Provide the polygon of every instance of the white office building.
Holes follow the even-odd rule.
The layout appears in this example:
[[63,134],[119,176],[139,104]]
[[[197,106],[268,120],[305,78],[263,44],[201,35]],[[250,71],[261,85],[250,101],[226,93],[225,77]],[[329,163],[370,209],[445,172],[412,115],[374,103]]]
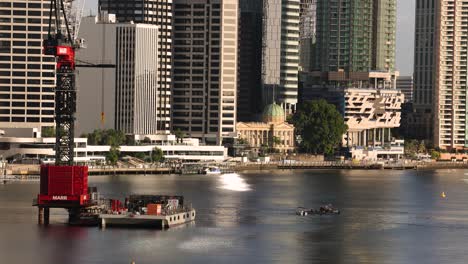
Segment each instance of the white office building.
[[114,64],[116,68],[83,68],[79,70],[77,81],[78,89],[77,98],[77,120],[76,129],[79,134],[92,131],[97,128],[116,129],[128,134],[158,134],[157,124],[158,112],[157,106],[158,98],[158,52],[154,46],[158,41],[158,29],[156,25],[124,23],[116,23],[115,16],[102,13],[99,17],[83,17],[79,36],[85,40],[87,48],[80,50],[77,54],[78,64]]
[[[223,161],[228,158],[226,148],[222,146],[210,146],[200,145],[197,139],[186,139],[178,143],[174,135],[148,135],[151,139],[151,143],[134,146],[121,145],[119,150],[122,156],[138,153],[150,155],[154,148],[158,148],[162,150],[165,159],[173,160],[196,161]],[[30,137],[26,136],[22,137],[10,137],[8,132],[6,135],[0,136],[0,146],[1,144],[0,154],[4,159],[13,160],[30,159],[39,160],[47,162],[54,162],[55,152],[54,150],[55,138],[50,138]],[[74,161],[81,164],[91,164],[106,162],[106,157],[111,147],[108,145],[89,145],[86,138],[75,138]]]
[[172,74],[172,52],[173,48],[172,44],[173,32],[173,0],[99,0],[99,9],[112,14],[116,14],[116,20],[120,23],[140,23],[156,25],[158,28],[158,43],[153,43],[151,47],[158,50],[158,64],[159,68],[158,73],[158,99],[157,103],[158,113],[157,123],[158,129],[158,133],[169,133],[171,124],[171,104]]

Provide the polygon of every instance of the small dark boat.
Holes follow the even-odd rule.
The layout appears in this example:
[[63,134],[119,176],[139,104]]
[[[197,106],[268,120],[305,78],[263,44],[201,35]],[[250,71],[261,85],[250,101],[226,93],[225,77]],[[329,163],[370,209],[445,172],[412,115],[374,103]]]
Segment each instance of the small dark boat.
[[335,208],[330,204],[328,205],[322,206],[318,209],[311,208],[311,209],[306,208],[302,207],[298,207],[296,211],[296,214],[301,216],[314,215],[335,215],[340,214],[340,210],[339,210]]

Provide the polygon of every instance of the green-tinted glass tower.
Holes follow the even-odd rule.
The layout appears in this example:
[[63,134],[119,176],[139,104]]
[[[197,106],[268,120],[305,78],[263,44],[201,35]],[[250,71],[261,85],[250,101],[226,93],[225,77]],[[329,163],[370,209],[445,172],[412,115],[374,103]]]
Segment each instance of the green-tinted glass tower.
[[314,71],[327,72],[336,72],[340,71],[349,72],[394,71],[395,51],[396,9],[396,0],[317,0],[316,54],[313,65]]

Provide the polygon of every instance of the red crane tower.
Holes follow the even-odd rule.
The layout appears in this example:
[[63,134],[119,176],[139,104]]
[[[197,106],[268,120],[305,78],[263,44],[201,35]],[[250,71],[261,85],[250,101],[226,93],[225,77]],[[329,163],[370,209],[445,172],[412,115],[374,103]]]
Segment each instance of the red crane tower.
[[[78,216],[83,208],[94,205],[88,193],[88,166],[78,166],[74,164],[74,127],[76,107],[75,67],[80,66],[75,64],[75,50],[80,47],[71,34],[63,0],[51,0],[47,40],[43,40],[43,51],[44,55],[54,56],[56,60],[55,116],[56,128],[55,157],[55,165],[41,166],[40,193],[34,203],[39,209],[39,223],[49,224],[49,208],[63,208],[68,209],[71,219]],[[116,67],[113,65],[95,65],[87,63],[83,67]]]

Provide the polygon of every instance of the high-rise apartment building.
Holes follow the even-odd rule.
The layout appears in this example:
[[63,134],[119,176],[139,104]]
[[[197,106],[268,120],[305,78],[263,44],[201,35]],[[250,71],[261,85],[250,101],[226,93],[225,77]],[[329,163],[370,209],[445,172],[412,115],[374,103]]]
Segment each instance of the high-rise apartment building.
[[404,103],[412,103],[413,101],[413,76],[398,76],[396,82],[396,89],[401,91],[404,95]]
[[[317,0],[316,46],[313,67],[313,71],[317,72],[318,76],[326,80],[330,73],[342,72],[346,75],[345,79],[359,79],[356,73],[363,73],[373,71],[381,71],[390,72],[394,70],[395,64],[396,17],[396,0]],[[361,79],[365,80],[367,78],[364,74]]]
[[263,4],[263,46],[262,63],[263,101],[268,104],[275,102],[280,104],[287,114],[291,114],[294,110],[297,103],[298,89],[299,53],[299,33],[300,11],[300,0],[265,0]]
[[247,122],[257,120],[257,116],[262,112],[263,106],[261,101],[262,95],[262,32],[263,4],[263,0],[239,0],[239,8],[240,12],[239,19],[238,66],[238,78],[237,121]]
[[[436,17],[434,35],[436,39],[436,43],[434,51],[435,55],[434,76],[434,103],[434,145],[443,149],[457,149],[468,148],[467,100],[468,70],[467,62],[468,60],[468,49],[467,45],[468,35],[468,29],[467,25],[468,17],[468,0],[438,0],[435,4]],[[421,96],[419,90],[417,96]]]
[[174,77],[173,100],[173,130],[180,130],[191,137],[200,138],[207,144],[221,144],[225,138],[235,137],[237,80],[238,15],[238,0],[174,0]]
[[138,135],[155,135],[158,131],[157,122],[158,118],[157,113],[158,94],[157,89],[158,67],[158,53],[154,46],[158,44],[158,29],[157,25],[122,23],[115,23],[115,15],[102,14],[97,17],[87,17],[82,20],[80,32],[80,37],[86,40],[87,48],[79,50],[77,56],[78,60],[94,64],[115,64],[116,68],[108,69],[79,69],[77,76],[78,91],[77,96],[77,123],[76,128],[78,133],[88,133],[98,128],[111,128],[119,130],[127,134]]
[[434,72],[435,74],[436,60],[435,53],[438,43],[436,35],[437,25],[437,6],[438,0],[416,0],[415,23],[415,35],[414,58],[414,71],[413,112],[408,115],[408,123],[410,135],[407,136],[414,138],[429,140],[433,140],[433,133],[434,129],[433,122],[434,112],[433,108],[435,101],[433,100],[434,96],[435,83]]
[[172,38],[173,0],[99,0],[99,6],[101,11],[106,11],[112,14],[116,14],[117,21],[121,23],[129,22],[150,24],[157,25],[159,29],[159,36],[158,34],[159,43],[157,47],[158,51],[159,64],[158,75],[158,133],[167,133],[170,131],[171,119],[171,101],[172,79]]
[[257,119],[264,107],[274,101],[282,106],[288,115],[295,109],[298,93],[299,49],[300,0],[239,0],[240,20],[239,53],[238,113],[240,121],[252,121]]
[[54,93],[55,77],[54,73],[55,63],[54,57],[42,55],[42,41],[47,35],[50,5],[48,1],[34,0],[1,0],[0,5],[0,128],[37,128],[54,125]]
[[316,37],[316,16],[317,0],[301,0],[300,13],[300,71],[306,72],[310,72],[312,69],[313,53]]
[[373,0],[373,39],[372,50],[373,54],[372,59],[372,70],[385,71],[393,71],[395,68],[396,46],[396,0]]

